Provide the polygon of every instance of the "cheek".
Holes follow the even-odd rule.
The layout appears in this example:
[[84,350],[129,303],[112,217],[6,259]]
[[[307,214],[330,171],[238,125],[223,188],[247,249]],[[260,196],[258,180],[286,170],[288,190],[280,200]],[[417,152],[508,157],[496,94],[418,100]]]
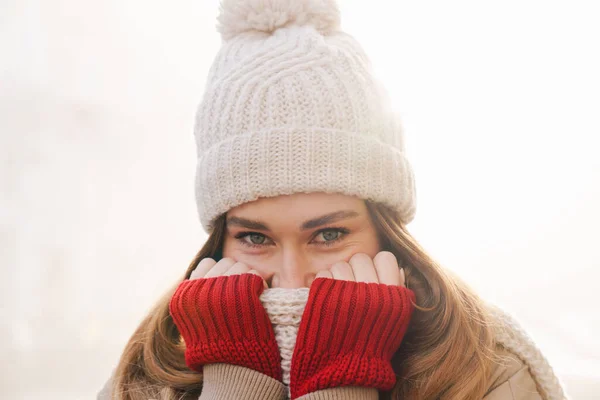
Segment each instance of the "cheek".
[[311,260],[314,267],[319,270],[330,268],[334,263],[341,261],[348,262],[352,256],[358,253],[364,253],[373,258],[380,252],[380,246],[376,236],[372,236],[365,231],[365,234],[358,235],[350,241],[348,241],[336,251],[326,252],[316,252]]
[[357,234],[356,238],[350,244],[350,249],[352,253],[348,258],[349,259],[353,254],[360,253],[364,253],[368,255],[372,258],[376,256],[381,250],[380,244],[378,239],[377,234],[374,229],[370,228],[369,229],[365,229]]
[[381,250],[381,248],[376,232],[372,232],[369,236],[363,243],[361,252],[363,252],[367,254],[372,258],[376,256]]
[[368,254],[372,258],[376,256],[381,250],[381,246],[377,237],[377,233],[373,227],[374,226],[369,226],[369,228],[364,230],[361,234],[360,245],[360,250],[357,252]]
[[274,264],[273,260],[261,254],[251,254],[244,250],[246,248],[241,248],[240,245],[233,240],[226,238],[223,247],[223,258],[231,258],[237,262],[241,262],[247,265],[251,269],[255,270],[262,274],[268,274],[272,267],[271,264]]
[[235,259],[233,255],[235,252],[235,247],[232,239],[227,236],[226,236],[223,243],[222,254],[223,258],[231,258]]

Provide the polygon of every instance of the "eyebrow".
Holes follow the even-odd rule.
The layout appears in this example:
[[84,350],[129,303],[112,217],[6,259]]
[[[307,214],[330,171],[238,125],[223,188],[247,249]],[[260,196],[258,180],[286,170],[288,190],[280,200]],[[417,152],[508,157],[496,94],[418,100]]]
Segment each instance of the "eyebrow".
[[360,215],[356,211],[348,210],[343,210],[321,216],[307,221],[302,224],[301,229],[303,231],[315,228],[324,225],[328,224],[342,220],[357,217]]
[[[316,218],[305,221],[299,228],[304,231],[342,220],[357,217],[361,215],[355,211],[349,210],[342,210],[320,216]],[[269,227],[262,222],[239,217],[232,216],[227,218],[227,226],[235,226],[244,228],[257,230],[270,231]]]
[[260,222],[244,218],[238,217],[228,217],[226,221],[227,226],[236,226],[248,229],[260,230],[269,231],[268,226]]

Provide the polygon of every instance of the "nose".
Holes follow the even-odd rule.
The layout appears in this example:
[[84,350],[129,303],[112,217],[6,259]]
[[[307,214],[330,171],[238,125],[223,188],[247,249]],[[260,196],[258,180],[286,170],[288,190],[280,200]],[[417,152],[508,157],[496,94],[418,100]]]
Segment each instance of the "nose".
[[294,247],[294,248],[283,249],[281,266],[275,273],[272,278],[271,287],[286,288],[297,288],[308,287],[316,274],[312,267],[309,259],[303,249]]

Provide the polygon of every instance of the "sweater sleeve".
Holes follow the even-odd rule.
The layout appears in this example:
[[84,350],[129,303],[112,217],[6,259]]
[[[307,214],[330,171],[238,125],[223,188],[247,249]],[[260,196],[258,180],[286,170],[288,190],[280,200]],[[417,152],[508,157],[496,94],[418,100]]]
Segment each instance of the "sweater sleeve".
[[96,400],[110,400],[112,397],[112,382],[114,374],[114,370],[110,377],[105,383],[103,387],[97,394]]
[[281,400],[285,398],[286,394],[286,388],[284,384],[269,376],[254,370],[244,367],[236,365],[221,363],[203,365],[203,387],[199,400],[215,400],[236,399],[259,400]]
[[340,387],[330,388],[309,393],[298,398],[298,400],[376,400],[380,397],[377,388],[372,388],[352,386],[346,386],[344,387]]
[[[287,392],[285,385],[278,381],[257,371],[232,364],[209,364],[204,366],[204,384],[199,400],[247,399],[252,400],[282,400],[286,398]],[[378,392],[376,388],[354,387],[347,387],[331,388],[310,393],[303,396],[297,400],[378,400]]]

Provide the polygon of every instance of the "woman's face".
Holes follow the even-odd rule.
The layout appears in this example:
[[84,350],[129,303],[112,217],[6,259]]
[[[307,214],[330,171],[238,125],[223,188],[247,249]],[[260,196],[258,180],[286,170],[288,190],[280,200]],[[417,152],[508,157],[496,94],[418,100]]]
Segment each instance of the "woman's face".
[[373,258],[380,250],[376,232],[365,204],[361,199],[340,194],[314,193],[299,193],[291,195],[260,199],[231,209],[227,214],[223,257],[227,257],[243,263],[256,270],[274,287],[288,288],[309,287],[318,271],[329,268],[337,261],[348,261],[355,253],[364,253]]

